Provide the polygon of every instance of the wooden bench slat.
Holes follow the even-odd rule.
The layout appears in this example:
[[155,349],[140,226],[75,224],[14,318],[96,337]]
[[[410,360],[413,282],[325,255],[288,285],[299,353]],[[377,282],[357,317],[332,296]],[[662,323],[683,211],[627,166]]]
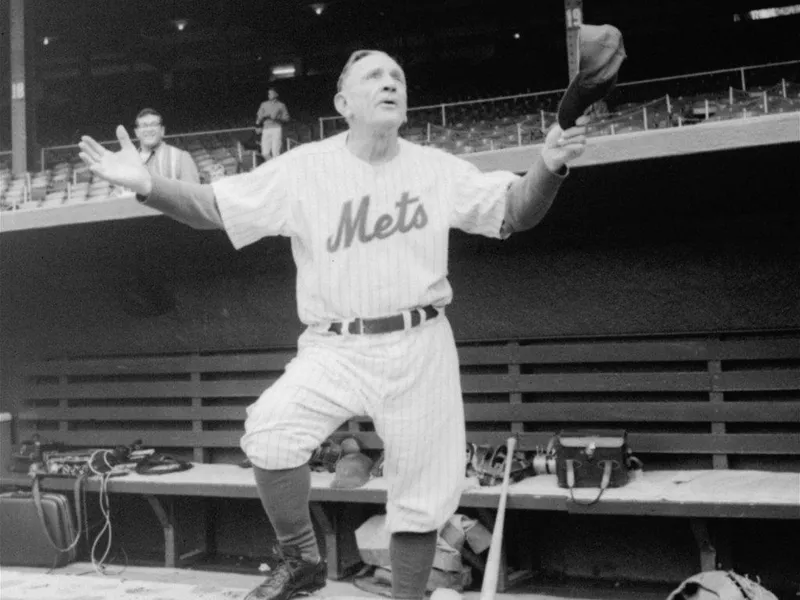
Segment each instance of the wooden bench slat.
[[627,341],[613,342],[572,343],[520,345],[518,354],[519,362],[526,363],[556,364],[569,363],[645,362],[700,361],[708,360],[708,344],[704,341]]
[[476,393],[538,392],[628,392],[641,391],[666,392],[689,391],[709,391],[711,387],[710,374],[703,372],[659,372],[654,373],[572,373],[505,375],[495,374],[462,375],[462,390],[465,394]]
[[504,343],[487,346],[462,346],[457,348],[459,358],[459,362],[462,366],[479,365],[506,365],[517,361],[517,351],[514,347]]
[[113,358],[59,360],[42,361],[25,364],[21,368],[21,373],[27,377],[44,376],[56,376],[125,375],[148,374],[181,374],[191,372],[191,356],[166,356],[163,357]]
[[267,378],[255,380],[200,381],[122,382],[80,383],[68,384],[39,384],[27,390],[25,396],[28,400],[41,399],[104,399],[214,397],[257,397],[278,378]]
[[800,402],[732,402],[717,404],[705,402],[580,402],[570,403],[546,402],[515,405],[496,403],[465,404],[466,421],[498,421],[502,422],[527,421],[574,421],[583,423],[589,421],[656,422],[787,422],[798,419],[800,412]]
[[[797,421],[800,414],[800,401],[773,402],[757,401],[714,404],[706,402],[621,402],[527,403],[523,404],[491,403],[466,403],[465,410],[467,423],[474,422],[543,422],[548,421],[605,422],[609,420],[623,422],[710,422],[777,423]],[[244,406],[222,406],[204,407],[182,406],[155,406],[71,407],[66,413],[61,407],[53,406],[23,411],[16,416],[19,421],[242,421],[246,415]],[[360,423],[370,422],[369,417],[353,419]]]
[[207,356],[199,357],[195,360],[196,370],[200,372],[251,372],[274,371],[283,371],[286,365],[295,357],[296,353],[292,351],[278,354],[249,354],[222,356]]
[[[587,421],[654,422],[719,422],[742,423],[781,423],[795,421],[800,413],[800,401],[794,402],[732,402],[717,404],[702,402],[549,402],[518,404],[493,403],[465,404],[466,422],[576,421],[582,423]],[[244,406],[144,406],[72,407],[66,412],[58,406],[52,406],[23,411],[16,416],[20,421],[243,421],[246,415]],[[370,422],[368,417],[354,419],[359,422]]]
[[210,448],[238,448],[242,434],[241,430],[231,431],[204,431],[200,434],[187,429],[183,431],[148,429],[87,429],[59,431],[39,431],[25,427],[19,427],[20,432],[23,439],[38,432],[42,438],[52,442],[58,442],[75,447],[114,447],[131,443],[135,440],[141,439],[144,447],[181,448],[188,448],[199,446]]
[[714,389],[721,391],[769,391],[800,390],[800,369],[791,369],[777,370],[766,370],[736,371],[724,372],[714,377]]
[[673,454],[733,454],[778,455],[800,454],[800,436],[796,434],[760,433],[736,434],[669,434],[631,433],[630,444],[635,452]]
[[198,407],[188,406],[143,406],[137,407],[122,406],[118,407],[71,407],[66,413],[58,407],[44,407],[22,412],[17,417],[18,421],[172,421],[236,421],[243,422],[246,416],[246,408],[241,406]]
[[195,372],[247,372],[282,371],[287,363],[295,356],[295,351],[271,354],[251,353],[227,355],[200,356],[192,355],[157,357],[84,359],[43,361],[27,364],[22,369],[23,374],[30,376],[99,376],[157,374],[187,374]]

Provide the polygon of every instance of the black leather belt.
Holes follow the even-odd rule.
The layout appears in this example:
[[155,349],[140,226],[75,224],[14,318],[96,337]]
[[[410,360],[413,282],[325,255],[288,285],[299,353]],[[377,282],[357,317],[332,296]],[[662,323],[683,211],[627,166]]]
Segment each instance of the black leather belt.
[[[327,331],[341,335],[346,325],[346,332],[353,334],[377,334],[386,333],[403,330],[407,327],[403,313],[391,316],[371,319],[363,319],[357,318],[351,321],[345,322],[332,322]],[[410,316],[410,327],[417,327],[422,321],[422,315],[425,314],[425,322],[438,316],[439,311],[431,305],[425,307],[412,309],[408,312]]]

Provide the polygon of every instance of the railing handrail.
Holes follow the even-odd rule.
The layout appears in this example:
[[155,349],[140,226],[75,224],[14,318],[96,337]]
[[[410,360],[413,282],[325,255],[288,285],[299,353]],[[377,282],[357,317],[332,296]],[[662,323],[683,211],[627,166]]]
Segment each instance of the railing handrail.
[[[739,72],[740,71],[795,64],[800,64],[800,59],[744,66],[716,70],[691,73],[617,83],[617,87],[630,86],[665,81],[716,74]],[[500,101],[525,97],[533,97],[564,92],[566,87],[556,89],[526,93],[478,99],[409,107],[408,112],[422,110],[439,109],[448,107],[482,103]],[[338,120],[343,119],[340,115],[319,117],[320,121]]]
[[[171,139],[190,136],[211,135],[216,134],[231,133],[247,131],[251,131],[254,127],[246,127],[244,128],[235,128],[194,132],[164,135],[162,139]],[[51,146],[44,147],[41,149],[47,151],[68,149],[78,147],[78,144],[69,144],[65,145]],[[115,140],[109,140],[99,141],[100,144],[105,144],[118,143],[118,140],[114,139]],[[138,138],[131,138],[133,142],[138,141]]]

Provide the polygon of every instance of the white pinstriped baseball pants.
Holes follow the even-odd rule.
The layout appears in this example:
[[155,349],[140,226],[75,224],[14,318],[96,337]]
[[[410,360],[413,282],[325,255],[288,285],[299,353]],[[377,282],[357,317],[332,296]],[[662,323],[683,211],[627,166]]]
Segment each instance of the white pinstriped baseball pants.
[[409,330],[373,335],[339,335],[309,328],[300,336],[298,354],[288,365],[284,374],[249,407],[241,447],[254,465],[264,469],[283,469],[297,467],[308,461],[313,450],[346,420],[355,416],[367,415],[372,418],[385,450],[384,476],[388,485],[387,524],[390,531],[424,532],[438,529],[457,509],[464,481],[465,426],[457,353],[450,325],[444,314]]

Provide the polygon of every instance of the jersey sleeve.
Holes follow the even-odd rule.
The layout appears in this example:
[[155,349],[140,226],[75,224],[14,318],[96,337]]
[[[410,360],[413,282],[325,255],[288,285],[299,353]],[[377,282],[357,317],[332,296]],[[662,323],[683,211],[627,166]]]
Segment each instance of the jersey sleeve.
[[264,237],[280,235],[291,236],[289,196],[284,173],[287,166],[280,157],[269,161],[249,172],[223,178],[211,184],[214,190],[215,198],[225,229],[234,247],[238,249],[255,242]]
[[506,206],[507,191],[510,185],[520,177],[509,171],[482,172],[474,165],[464,160],[453,157],[456,165],[451,186],[451,209],[450,226],[467,232],[495,238],[506,237],[501,232]]

